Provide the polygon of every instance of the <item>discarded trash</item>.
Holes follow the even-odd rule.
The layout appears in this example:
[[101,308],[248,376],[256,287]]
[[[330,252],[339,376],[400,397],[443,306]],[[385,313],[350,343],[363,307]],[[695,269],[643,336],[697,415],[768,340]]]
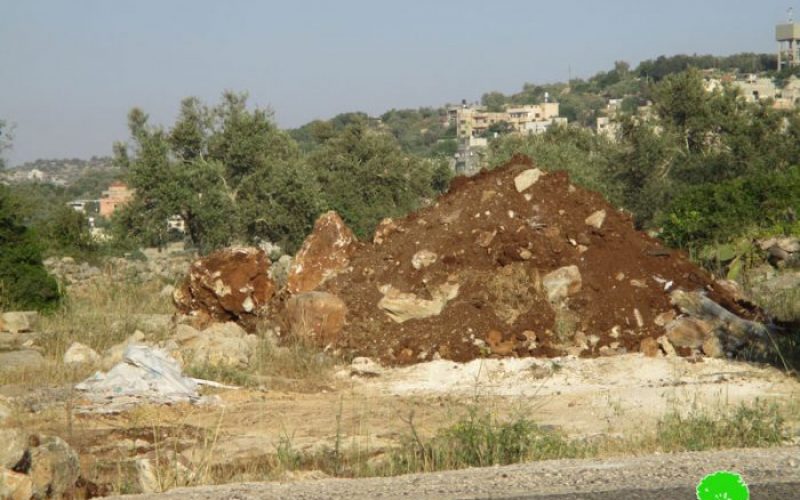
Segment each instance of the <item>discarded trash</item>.
[[159,404],[194,403],[202,402],[198,390],[199,385],[208,385],[221,388],[236,388],[212,382],[196,379],[184,376],[177,361],[161,350],[150,346],[132,345],[126,348],[122,361],[106,373],[99,372],[75,386],[77,390],[84,392],[91,406],[88,411],[108,413],[116,413],[142,403]]

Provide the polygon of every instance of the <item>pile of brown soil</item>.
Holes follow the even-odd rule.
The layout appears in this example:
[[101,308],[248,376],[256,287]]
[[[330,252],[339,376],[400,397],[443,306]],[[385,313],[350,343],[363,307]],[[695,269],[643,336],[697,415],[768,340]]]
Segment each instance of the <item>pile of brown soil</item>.
[[[585,356],[639,351],[642,339],[663,336],[663,325],[673,310],[667,289],[705,290],[710,298],[740,316],[752,318],[752,313],[736,303],[732,295],[716,285],[712,275],[692,264],[684,254],[661,245],[658,241],[634,229],[631,217],[609,205],[601,195],[572,185],[566,172],[546,173],[532,186],[518,193],[514,177],[534,167],[529,159],[519,156],[504,166],[471,178],[457,177],[448,193],[431,206],[398,220],[379,226],[375,243],[360,243],[351,260],[351,269],[326,282],[321,288],[342,298],[348,307],[347,323],[336,345],[350,354],[374,357],[387,364],[407,364],[440,357],[460,361],[491,355],[556,356],[570,353]],[[458,284],[458,292],[437,315],[398,323],[378,306],[388,285],[399,292],[412,293],[421,299],[431,299],[443,283]],[[581,275],[581,289],[556,305],[550,302],[541,284],[545,276],[558,268],[576,265]],[[599,229],[586,223],[586,218],[601,209],[607,214]],[[429,251],[427,268],[419,263],[422,250]],[[416,269],[411,260],[418,255]]]

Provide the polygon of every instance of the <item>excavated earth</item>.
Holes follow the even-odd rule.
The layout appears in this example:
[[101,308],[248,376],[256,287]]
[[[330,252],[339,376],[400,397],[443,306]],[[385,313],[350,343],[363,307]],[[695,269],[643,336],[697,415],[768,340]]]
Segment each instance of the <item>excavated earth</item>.
[[[738,302],[732,293],[716,283],[710,274],[691,263],[685,254],[668,248],[634,228],[631,216],[610,206],[599,194],[572,185],[566,172],[543,173],[535,184],[520,192],[515,185],[516,176],[535,167],[526,157],[516,157],[504,166],[469,178],[457,177],[449,192],[432,205],[401,219],[381,223],[373,243],[358,242],[348,269],[325,282],[319,289],[339,296],[347,305],[347,323],[334,346],[355,356],[369,356],[389,365],[404,365],[437,358],[466,361],[481,357],[520,356],[550,357],[573,354],[585,357],[639,351],[643,339],[664,336],[664,324],[677,309],[670,303],[669,290],[704,291],[710,299],[745,319],[759,319],[757,312]],[[442,285],[458,286],[458,292],[437,315],[398,323],[378,306],[389,284],[394,290],[428,300],[441,296]],[[581,287],[556,305],[549,299],[542,285],[545,275],[565,266],[576,266],[581,276]],[[586,218],[602,210],[606,215],[601,224],[589,225]],[[691,355],[691,350],[678,348],[678,354]]]

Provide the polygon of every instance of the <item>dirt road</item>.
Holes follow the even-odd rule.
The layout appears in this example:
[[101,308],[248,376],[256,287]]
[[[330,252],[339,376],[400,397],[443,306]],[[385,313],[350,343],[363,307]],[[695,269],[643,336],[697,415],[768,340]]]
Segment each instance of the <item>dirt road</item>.
[[175,490],[161,495],[126,497],[132,499],[163,499],[176,498],[197,500],[218,498],[245,499],[308,499],[331,498],[363,499],[382,498],[448,499],[465,498],[693,498],[695,485],[706,475],[721,470],[739,472],[757,495],[752,498],[791,498],[800,482],[800,447],[653,455],[631,458],[604,460],[563,460],[481,469],[471,469],[434,474],[355,480],[329,479],[291,483],[255,483]]

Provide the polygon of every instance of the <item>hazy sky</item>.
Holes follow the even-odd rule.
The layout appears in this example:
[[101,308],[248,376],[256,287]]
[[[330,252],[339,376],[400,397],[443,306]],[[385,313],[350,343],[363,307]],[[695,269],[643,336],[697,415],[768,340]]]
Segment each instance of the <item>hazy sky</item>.
[[135,105],[144,108],[154,122],[167,124],[174,118],[180,99],[191,94],[213,103],[224,89],[249,92],[252,103],[274,108],[279,125],[292,128],[316,118],[327,118],[344,111],[363,111],[375,115],[387,110],[477,99],[486,91],[516,92],[524,83],[566,80],[570,67],[574,76],[586,77],[622,59],[634,63],[663,54],[698,53],[774,52],[774,23],[785,21],[792,0],[546,0],[329,0],[239,1],[165,0],[0,0],[0,117],[16,125],[13,150],[7,155],[11,165],[38,158],[109,155],[114,140],[126,139],[126,112]]

